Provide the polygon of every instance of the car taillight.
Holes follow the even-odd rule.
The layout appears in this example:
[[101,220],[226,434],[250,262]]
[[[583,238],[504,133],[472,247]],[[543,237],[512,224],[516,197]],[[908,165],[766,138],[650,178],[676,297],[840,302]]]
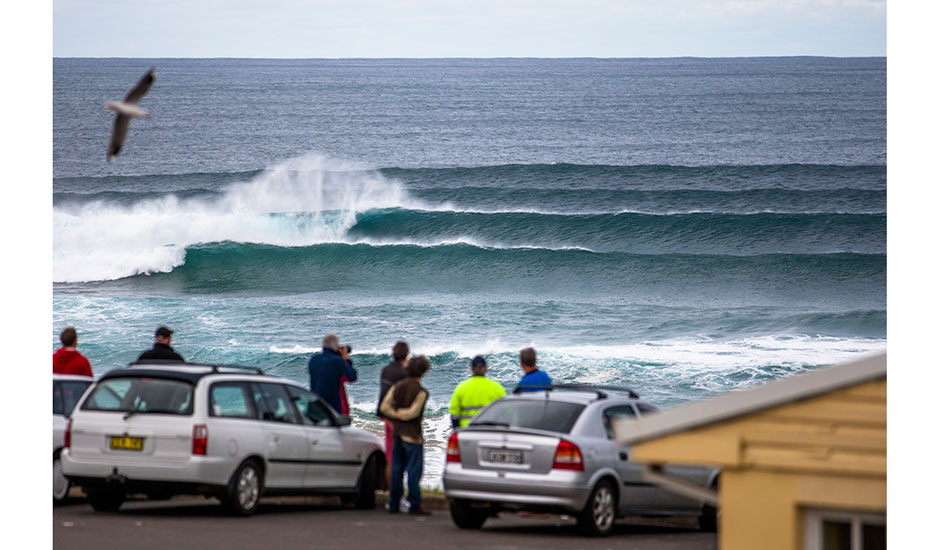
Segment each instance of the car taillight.
[[446,462],[460,462],[460,450],[458,442],[458,438],[457,433],[453,433],[449,438],[446,450]]
[[576,470],[581,471],[584,469],[582,456],[579,448],[574,444],[564,440],[560,440],[554,458],[552,465],[552,469]]
[[206,425],[202,425],[194,425],[193,431],[192,450],[192,454],[197,455],[207,455],[207,447],[208,429]]
[[68,421],[66,429],[64,435],[64,448],[69,448],[71,441],[71,429],[73,421],[71,417]]

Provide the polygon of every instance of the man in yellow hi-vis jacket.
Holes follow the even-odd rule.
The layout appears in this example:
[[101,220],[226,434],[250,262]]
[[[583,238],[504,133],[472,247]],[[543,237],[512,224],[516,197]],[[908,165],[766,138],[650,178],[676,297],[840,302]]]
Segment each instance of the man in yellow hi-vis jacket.
[[485,406],[506,394],[504,388],[497,382],[485,376],[488,366],[483,356],[477,356],[472,360],[471,367],[472,376],[456,386],[451,399],[450,410],[453,429],[467,426],[471,419]]

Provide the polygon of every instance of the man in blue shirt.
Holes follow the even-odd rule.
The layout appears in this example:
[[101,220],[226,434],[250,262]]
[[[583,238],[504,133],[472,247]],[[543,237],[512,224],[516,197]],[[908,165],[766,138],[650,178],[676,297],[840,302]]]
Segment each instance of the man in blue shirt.
[[[525,374],[517,386],[548,386],[552,384],[551,379],[545,371],[537,369],[536,364],[536,353],[533,347],[529,347],[521,350],[520,355],[520,364]],[[522,390],[523,392],[538,391],[543,391],[539,388],[527,388]]]
[[340,348],[338,337],[332,333],[325,336],[322,343],[323,347],[322,353],[314,355],[310,360],[308,365],[311,385],[311,390],[318,395],[338,412],[342,412],[342,401],[341,394],[342,380],[345,376],[351,383],[357,381],[357,373],[348,357],[348,351],[346,347]]

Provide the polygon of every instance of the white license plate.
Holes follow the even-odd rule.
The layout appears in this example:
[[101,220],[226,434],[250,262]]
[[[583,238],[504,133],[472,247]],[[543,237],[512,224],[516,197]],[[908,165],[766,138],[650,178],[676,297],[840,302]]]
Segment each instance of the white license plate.
[[488,450],[488,462],[511,464],[523,464],[523,451],[507,450]]

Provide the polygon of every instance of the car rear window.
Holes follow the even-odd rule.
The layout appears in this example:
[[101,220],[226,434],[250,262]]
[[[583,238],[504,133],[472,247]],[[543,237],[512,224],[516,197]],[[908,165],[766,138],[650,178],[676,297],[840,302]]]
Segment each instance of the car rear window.
[[194,389],[193,384],[183,381],[157,378],[135,377],[111,378],[99,382],[81,406],[81,410],[191,415]]
[[53,413],[69,416],[81,396],[85,390],[91,383],[91,381],[63,381],[61,382],[54,382],[53,391]]
[[545,400],[520,400],[507,399],[494,402],[482,411],[470,425],[497,425],[515,428],[528,428],[563,433],[569,432],[583,409],[583,405]]

